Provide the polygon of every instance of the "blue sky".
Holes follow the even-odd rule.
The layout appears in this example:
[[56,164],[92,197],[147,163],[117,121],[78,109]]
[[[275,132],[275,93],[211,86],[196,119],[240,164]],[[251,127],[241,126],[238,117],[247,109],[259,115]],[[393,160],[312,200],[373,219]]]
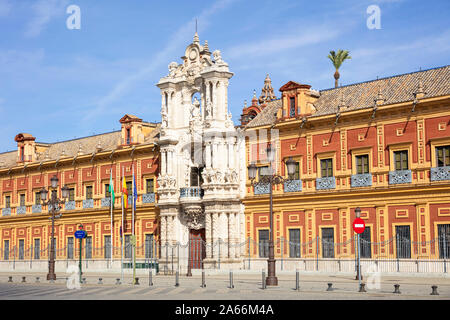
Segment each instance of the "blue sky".
[[[316,91],[334,86],[334,70],[327,56],[329,50],[348,49],[353,59],[345,61],[340,71],[343,85],[450,64],[450,0],[391,0],[377,1],[353,0],[328,1],[254,0],[168,1],[134,0],[121,1],[113,0],[0,0],[0,138],[0,152],[16,149],[14,138],[18,132],[32,133],[40,142],[54,142],[115,130],[120,127],[118,120],[126,113],[134,114],[148,121],[159,122],[161,98],[156,83],[168,73],[167,65],[172,61],[180,62],[186,46],[192,42],[197,17],[200,41],[208,40],[211,51],[219,49],[234,75],[230,82],[228,102],[236,125],[239,121],[244,99],[250,101],[255,88],[259,96],[267,72],[271,76],[276,96],[280,95],[278,89],[285,83],[291,80],[312,85]],[[81,8],[81,30],[70,30],[66,27],[67,7],[73,3]],[[381,29],[370,30],[367,26],[367,6],[376,4],[381,9]]]

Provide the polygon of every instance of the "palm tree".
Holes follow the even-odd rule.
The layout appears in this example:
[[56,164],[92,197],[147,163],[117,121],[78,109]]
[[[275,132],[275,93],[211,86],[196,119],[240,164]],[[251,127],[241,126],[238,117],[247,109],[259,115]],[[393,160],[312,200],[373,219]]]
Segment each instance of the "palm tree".
[[337,89],[338,85],[338,81],[340,77],[338,70],[344,61],[351,58],[350,54],[349,56],[349,51],[345,50],[339,49],[336,55],[335,51],[330,51],[330,53],[328,57],[332,62],[336,70],[335,75],[334,73],[335,82],[335,86]]

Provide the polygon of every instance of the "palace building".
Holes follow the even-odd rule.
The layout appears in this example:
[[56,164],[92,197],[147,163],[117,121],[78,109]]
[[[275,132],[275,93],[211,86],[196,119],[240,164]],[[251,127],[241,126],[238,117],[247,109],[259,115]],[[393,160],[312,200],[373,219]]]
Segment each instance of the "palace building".
[[[55,222],[56,272],[62,272],[79,257],[79,243],[73,235],[81,223],[88,234],[81,249],[89,270],[121,270],[122,248],[125,262],[131,262],[133,240],[132,233],[136,235],[136,258],[138,262],[156,261],[163,270],[218,269],[260,269],[266,266],[269,235],[269,186],[261,183],[255,185],[248,178],[247,167],[254,162],[258,168],[257,181],[267,170],[266,148],[270,144],[277,152],[272,167],[283,182],[273,186],[273,225],[277,268],[295,269],[300,265],[312,270],[308,263],[320,260],[324,268],[333,268],[334,261],[348,261],[347,269],[352,271],[355,255],[354,232],[352,228],[356,207],[360,208],[366,227],[362,237],[363,242],[362,257],[368,260],[379,259],[410,261],[444,261],[444,269],[448,268],[445,261],[450,255],[450,66],[442,67],[323,90],[313,90],[310,85],[290,81],[281,87],[278,99],[268,74],[259,98],[254,94],[250,106],[244,105],[239,126],[234,125],[228,110],[228,84],[233,75],[218,49],[211,54],[207,40],[202,46],[196,33],[193,42],[187,47],[180,63],[169,63],[169,74],[161,78],[157,85],[161,92],[161,123],[148,123],[133,115],[126,114],[120,120],[122,130],[56,143],[37,142],[33,134],[21,133],[16,135],[17,150],[0,154],[0,270],[27,270],[46,271],[51,233],[50,208],[42,203],[40,193],[42,187],[48,190],[52,176],[59,178],[58,197],[62,197],[61,186],[69,187],[69,196],[62,204]],[[290,158],[296,162],[295,175],[287,176],[286,162]],[[134,173],[137,191],[136,208],[133,218],[132,183]],[[122,211],[123,178],[127,188],[128,206]],[[112,178],[116,197],[112,211],[109,187]]]

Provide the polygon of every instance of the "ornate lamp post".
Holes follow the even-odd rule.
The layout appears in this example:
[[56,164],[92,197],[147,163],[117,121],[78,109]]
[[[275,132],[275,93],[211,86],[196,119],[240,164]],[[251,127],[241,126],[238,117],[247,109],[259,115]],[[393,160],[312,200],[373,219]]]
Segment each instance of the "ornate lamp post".
[[50,179],[51,185],[49,186],[53,189],[51,194],[51,198],[47,201],[48,191],[44,188],[42,188],[40,193],[42,202],[42,204],[51,207],[52,232],[51,237],[51,246],[49,258],[49,271],[47,275],[47,280],[56,280],[55,267],[55,254],[54,231],[54,222],[55,218],[60,218],[63,214],[55,215],[61,209],[60,204],[64,203],[67,198],[69,194],[69,190],[67,186],[61,188],[62,192],[62,196],[65,200],[61,200],[57,198],[58,179],[56,175],[55,175]]
[[[357,271],[355,280],[359,280],[360,281],[362,280],[362,276],[360,272],[360,252],[361,248],[360,243],[360,235],[358,232],[357,237],[357,245],[358,255],[357,260],[358,258],[357,267]],[[358,208],[355,208],[355,212],[356,218],[360,218],[361,214],[361,210],[360,207],[356,207]]]
[[[274,174],[272,166],[272,162],[274,161],[276,150],[270,145],[268,145],[266,153],[269,164],[267,171],[262,173],[257,182],[255,180],[258,167],[253,162],[248,168],[248,175],[251,182],[252,186],[263,185],[269,185],[270,213],[269,211],[270,223],[269,250],[268,267],[268,275],[266,278],[266,286],[278,286],[278,280],[276,276],[276,272],[274,254],[274,239],[273,216],[273,202],[272,189],[273,185],[283,183],[290,179],[286,179],[281,176]],[[287,169],[289,178],[294,175],[296,167],[296,163],[291,157],[286,162]]]

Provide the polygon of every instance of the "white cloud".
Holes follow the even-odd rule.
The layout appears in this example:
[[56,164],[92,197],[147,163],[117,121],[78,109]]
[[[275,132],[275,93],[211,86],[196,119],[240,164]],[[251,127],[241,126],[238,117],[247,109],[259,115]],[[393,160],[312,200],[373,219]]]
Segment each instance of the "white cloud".
[[5,16],[7,16],[11,10],[12,5],[11,4],[9,1],[10,0],[0,0],[0,17]]
[[68,0],[40,0],[33,4],[31,8],[33,12],[34,16],[30,21],[27,26],[25,33],[26,37],[35,37],[39,35],[45,28],[50,21],[54,18],[61,15],[65,15],[65,8],[68,4]]
[[[90,119],[106,110],[108,106],[124,94],[137,82],[143,79],[148,75],[152,73],[155,69],[163,64],[168,64],[169,60],[175,51],[179,47],[187,43],[187,39],[191,39],[194,34],[195,17],[187,23],[181,26],[170,38],[166,46],[153,58],[152,58],[150,63],[142,67],[119,82],[104,96],[96,102],[93,108],[84,116],[84,120]],[[211,6],[203,10],[197,18],[202,23],[199,26],[199,33],[209,24],[212,16],[216,13],[226,8],[237,0],[218,0]]]

